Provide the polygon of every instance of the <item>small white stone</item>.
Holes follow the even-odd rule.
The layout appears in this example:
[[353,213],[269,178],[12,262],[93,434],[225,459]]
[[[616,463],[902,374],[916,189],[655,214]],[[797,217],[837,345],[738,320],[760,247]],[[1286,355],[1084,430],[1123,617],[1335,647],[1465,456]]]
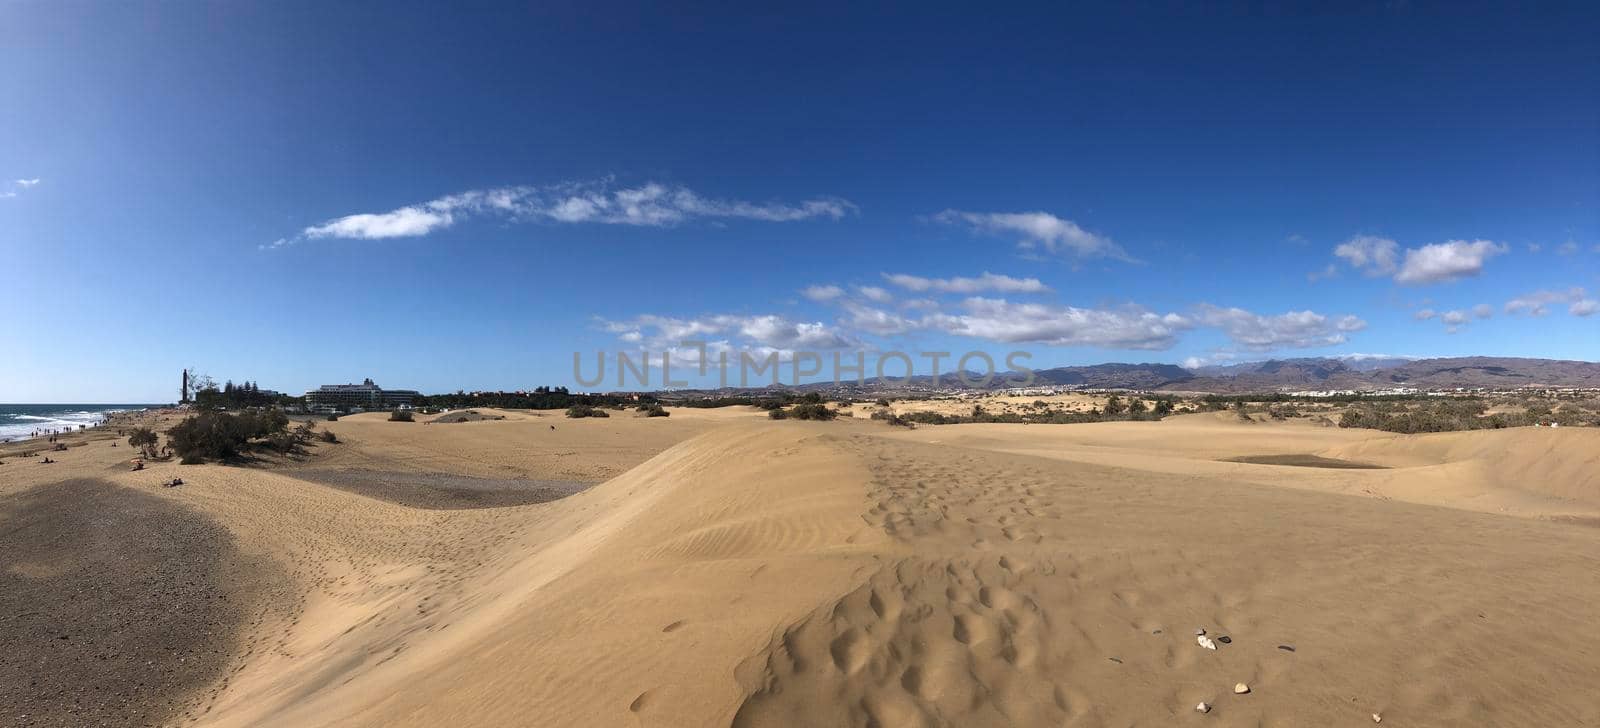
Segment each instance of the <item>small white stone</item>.
[[1201,702],[1196,705],[1195,710],[1201,713],[1208,713],[1211,709],[1210,705],[1204,702]]
[[1382,723],[1382,717],[1379,713],[1375,713],[1371,715],[1371,717],[1374,723]]
[[1197,628],[1194,633],[1198,636],[1202,636],[1206,634],[1206,630],[1202,628]]
[[1250,692],[1250,688],[1246,683],[1237,683],[1234,687],[1234,694],[1246,694]]
[[1217,648],[1215,642],[1203,635],[1197,637],[1197,644],[1202,647],[1211,650],[1216,650]]

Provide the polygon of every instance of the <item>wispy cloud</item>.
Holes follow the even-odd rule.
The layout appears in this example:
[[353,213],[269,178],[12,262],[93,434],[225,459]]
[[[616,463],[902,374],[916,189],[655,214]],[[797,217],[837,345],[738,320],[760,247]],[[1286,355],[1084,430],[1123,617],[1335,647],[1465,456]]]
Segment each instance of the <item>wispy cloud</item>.
[[840,286],[828,284],[829,285],[816,285],[810,286],[801,290],[801,294],[806,298],[813,301],[822,302],[832,301],[844,295],[845,291]]
[[1589,316],[1600,310],[1600,303],[1590,298],[1584,287],[1573,287],[1562,291],[1538,290],[1510,300],[1504,305],[1504,311],[1509,315],[1546,316],[1549,312],[1549,307],[1553,305],[1566,305],[1570,314],[1577,316]]
[[424,236],[473,217],[498,217],[516,222],[587,223],[666,227],[698,219],[715,220],[738,219],[772,222],[786,222],[820,218],[837,220],[856,211],[854,204],[838,198],[818,198],[793,204],[774,202],[765,203],[707,198],[683,186],[670,186],[653,182],[635,187],[613,188],[611,179],[541,187],[519,186],[467,191],[383,212],[351,214],[306,227],[297,234],[260,247],[271,249],[309,240],[330,238],[368,240]]
[[19,196],[19,191],[26,190],[39,185],[41,181],[38,177],[30,179],[17,179],[12,181],[11,185],[11,189],[0,189],[0,199],[15,198]]
[[1084,229],[1074,222],[1046,212],[988,213],[946,210],[933,216],[934,221],[945,224],[965,226],[978,233],[1021,236],[1016,245],[1026,251],[1042,251],[1052,254],[1084,259],[1109,258],[1132,262],[1137,262],[1110,238]]
[[893,285],[915,292],[930,292],[968,294],[984,292],[1027,293],[1047,292],[1049,288],[1036,278],[1019,278],[986,272],[976,277],[957,277],[945,279],[923,277],[907,274],[883,274],[884,279]]
[[776,314],[747,315],[717,314],[686,318],[648,315],[620,321],[602,320],[600,326],[626,344],[641,346],[644,350],[669,352],[674,360],[689,363],[699,363],[699,348],[684,345],[690,341],[704,342],[709,353],[744,351],[761,355],[773,353],[788,361],[796,351],[836,350],[861,346],[861,342],[854,335],[835,326],[818,321],[803,321]]
[[1359,235],[1335,247],[1333,255],[1346,261],[1351,267],[1361,271],[1368,276],[1383,276],[1392,274],[1397,268],[1399,244],[1391,239],[1374,236]]
[[775,351],[787,357],[796,350],[860,347],[866,342],[920,332],[971,338],[994,343],[1133,350],[1167,350],[1188,331],[1205,328],[1220,330],[1229,340],[1233,351],[1262,352],[1283,349],[1326,347],[1346,342],[1350,334],[1366,329],[1367,322],[1353,315],[1333,316],[1306,310],[1266,316],[1242,309],[1201,304],[1188,313],[1154,311],[1134,304],[1109,307],[1089,307],[1013,301],[997,297],[969,296],[947,307],[933,299],[912,299],[894,307],[892,297],[878,297],[871,287],[856,287],[853,294],[838,286],[820,285],[805,289],[811,298],[837,307],[835,322],[802,322],[784,316],[716,315],[686,318],[645,315],[626,321],[606,323],[607,329],[628,345],[647,344],[669,352],[686,340],[707,340],[757,352]]
[[883,288],[874,286],[858,286],[856,289],[857,294],[866,300],[881,304],[888,303],[893,300],[893,295],[887,290]]
[[1226,308],[1201,303],[1194,318],[1199,324],[1219,329],[1237,346],[1250,351],[1264,351],[1289,348],[1312,348],[1336,345],[1347,342],[1347,334],[1366,329],[1367,322],[1355,316],[1330,317],[1310,310],[1292,311],[1276,315],[1260,315],[1238,308]]
[[1330,263],[1321,271],[1316,271],[1306,274],[1307,282],[1314,283],[1320,280],[1332,279],[1338,276],[1338,270],[1336,266]]
[[1036,343],[1057,346],[1076,346],[1117,349],[1164,350],[1174,345],[1180,333],[1193,327],[1193,322],[1183,316],[1172,313],[1162,314],[1134,306],[1112,309],[1097,309],[1015,302],[999,299],[974,297],[964,300],[960,314],[932,314],[926,321],[926,326],[951,334],[1007,343]]

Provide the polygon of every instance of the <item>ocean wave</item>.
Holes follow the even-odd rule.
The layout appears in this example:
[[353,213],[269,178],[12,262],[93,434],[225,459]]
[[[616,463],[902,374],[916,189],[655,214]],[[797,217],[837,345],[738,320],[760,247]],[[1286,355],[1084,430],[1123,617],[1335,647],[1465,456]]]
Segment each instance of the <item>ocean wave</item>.
[[128,411],[122,408],[117,409],[65,411],[36,414],[18,413],[0,413],[0,441],[18,440],[31,437],[36,431],[53,429],[75,431],[81,426],[94,426],[103,423],[111,413]]

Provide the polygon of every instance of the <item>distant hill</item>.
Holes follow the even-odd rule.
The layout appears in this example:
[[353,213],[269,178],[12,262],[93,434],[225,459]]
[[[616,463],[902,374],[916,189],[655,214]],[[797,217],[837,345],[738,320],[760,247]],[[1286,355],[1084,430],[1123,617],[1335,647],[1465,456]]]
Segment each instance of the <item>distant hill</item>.
[[[1374,390],[1398,387],[1425,389],[1551,387],[1600,387],[1600,363],[1581,361],[1494,357],[1462,357],[1413,360],[1379,357],[1281,359],[1190,369],[1164,363],[1111,363],[1035,370],[1035,385],[1062,385],[1090,389],[1129,389],[1221,393],[1245,393],[1314,390]],[[932,377],[923,375],[907,381],[869,379],[863,384],[814,383],[797,387],[773,387],[678,393],[703,395],[745,393],[767,390],[833,391],[857,396],[925,392],[935,389]],[[969,388],[953,373],[941,374],[937,388],[943,390]],[[1013,373],[997,375],[987,389],[1005,388],[1007,378],[1021,376]],[[968,380],[980,380],[978,373],[968,373]]]
[[1376,386],[1406,386],[1422,388],[1483,387],[1600,387],[1600,363],[1564,360],[1488,357],[1461,357],[1417,360],[1398,367],[1372,372],[1367,379]]
[[1152,389],[1170,383],[1192,379],[1193,375],[1187,370],[1173,364],[1147,363],[1138,364],[1109,363],[1097,365],[1064,367],[1035,371],[1035,378],[1041,383],[1075,385],[1091,388],[1113,388]]
[[1197,377],[1161,385],[1161,389],[1229,393],[1310,390],[1369,390],[1396,387],[1411,387],[1421,389],[1551,387],[1600,387],[1600,363],[1573,361],[1517,358],[1468,357],[1410,360],[1367,357],[1359,359],[1310,358],[1278,360],[1196,370]]

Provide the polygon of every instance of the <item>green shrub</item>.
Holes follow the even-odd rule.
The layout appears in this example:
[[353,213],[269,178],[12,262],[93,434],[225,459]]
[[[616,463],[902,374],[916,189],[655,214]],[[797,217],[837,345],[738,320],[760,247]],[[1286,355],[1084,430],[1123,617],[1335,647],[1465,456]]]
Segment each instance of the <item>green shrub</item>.
[[570,418],[584,418],[589,417],[602,418],[606,418],[610,416],[605,410],[596,408],[589,405],[577,404],[568,408],[565,415]]
[[339,442],[337,436],[331,431],[324,430],[321,434],[321,440],[326,443],[335,444]]
[[837,415],[836,411],[819,402],[809,402],[796,405],[788,411],[788,417],[795,419],[826,421],[834,419]]
[[891,426],[896,426],[905,427],[909,429],[914,429],[915,425],[910,419],[893,413],[888,411],[879,411],[873,413],[870,417],[871,419],[884,421]]
[[170,445],[184,464],[203,462],[207,459],[221,459],[237,456],[261,428],[256,418],[249,414],[232,415],[215,411],[202,411],[179,423],[168,431]]
[[326,421],[334,422],[339,420],[339,415],[336,413],[329,413],[326,417]]
[[413,422],[414,418],[413,413],[409,410],[396,409],[390,413],[389,421],[400,422]]
[[160,437],[149,427],[140,427],[135,429],[128,439],[128,444],[132,447],[139,448],[144,457],[154,459],[156,455],[156,448]]
[[788,415],[786,411],[780,408],[774,408],[768,410],[769,419],[778,420],[787,419]]
[[646,417],[670,417],[670,413],[658,404],[653,403],[648,405],[641,405],[640,410],[644,411]]

